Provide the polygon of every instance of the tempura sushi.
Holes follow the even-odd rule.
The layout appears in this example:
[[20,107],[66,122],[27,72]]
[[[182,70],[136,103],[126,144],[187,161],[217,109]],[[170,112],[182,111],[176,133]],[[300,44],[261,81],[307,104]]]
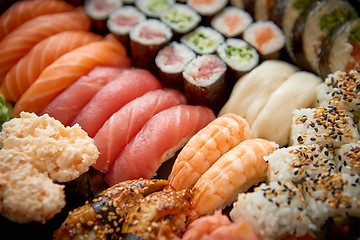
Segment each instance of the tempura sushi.
[[210,54],[215,52],[217,47],[223,42],[224,42],[224,37],[219,32],[214,29],[210,27],[201,26],[199,27],[198,27],[194,30],[188,33],[181,38],[181,42],[183,43],[198,54]]
[[253,22],[253,19],[250,14],[246,12],[246,11],[236,7],[226,7],[226,8],[216,15],[211,21],[211,26],[215,29],[221,33],[226,37],[237,37],[241,36],[242,32]]
[[234,38],[229,38],[217,48],[217,55],[227,64],[228,68],[228,72],[227,81],[229,90],[231,90],[234,85],[239,78],[251,70],[258,65],[259,59],[259,55],[255,48],[246,42],[240,39]]
[[115,35],[124,45],[130,53],[130,49],[129,42],[130,41],[129,34],[131,30],[134,26],[140,22],[145,20],[146,16],[136,8],[132,6],[127,5],[119,8],[112,12],[109,17],[107,21],[107,27],[111,33]]
[[243,39],[248,42],[257,49],[263,59],[275,59],[280,57],[281,50],[285,44],[285,37],[282,31],[276,24],[271,21],[258,21],[253,23],[244,31],[243,35]]
[[164,87],[174,88],[182,91],[184,90],[184,86],[182,73],[186,64],[194,58],[197,57],[195,53],[183,44],[174,41],[160,50],[155,58],[155,62],[159,72],[160,81],[161,81]]
[[136,67],[144,68],[153,72],[156,72],[155,58],[157,53],[160,49],[168,44],[171,39],[173,35],[171,29],[164,23],[159,20],[155,19],[147,19],[137,24],[130,32],[130,46],[133,63]]
[[347,111],[336,107],[330,106],[326,108],[316,107],[318,108],[308,108],[298,109],[294,111],[291,129],[290,141],[290,145],[305,144],[312,144],[317,143],[325,146],[337,148],[345,144],[358,141],[359,135],[356,126],[351,118],[346,112]]
[[141,11],[148,17],[155,18],[160,18],[160,17],[164,11],[165,11],[174,4],[175,4],[175,0],[135,0],[135,6]]
[[200,105],[206,106],[210,108],[217,114],[224,103],[226,99],[226,72],[227,68],[225,63],[217,56],[212,54],[204,54],[206,55],[199,56],[190,61],[185,67],[183,72],[184,82],[184,87],[185,95],[189,104]]

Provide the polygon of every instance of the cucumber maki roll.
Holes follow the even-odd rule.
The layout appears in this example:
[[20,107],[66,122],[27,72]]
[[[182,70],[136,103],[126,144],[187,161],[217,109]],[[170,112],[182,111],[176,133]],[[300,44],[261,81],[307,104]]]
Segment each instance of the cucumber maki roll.
[[320,61],[319,65],[320,75],[325,78],[329,74],[336,71],[349,71],[360,67],[360,18],[356,19],[348,22],[340,26],[330,34],[325,39],[322,44],[321,48],[322,50],[319,57]]
[[214,29],[210,27],[199,26],[199,27],[183,36],[180,40],[183,43],[191,49],[198,54],[209,54],[214,53],[219,45],[223,42],[224,42],[224,38],[219,32]]
[[225,102],[226,100],[226,84],[225,80],[227,67],[225,63],[217,56],[213,54],[204,54],[206,55],[199,56],[190,61],[185,67],[183,72],[184,82],[184,87],[185,95],[189,104],[196,105],[202,105],[211,108],[216,115]]
[[149,17],[156,18],[160,18],[161,14],[174,4],[175,4],[175,0],[135,0],[135,5],[140,11],[144,12],[145,15]]
[[357,15],[354,9],[348,2],[340,0],[323,0],[314,4],[304,12],[297,20],[293,29],[293,40],[292,45],[294,48],[294,55],[298,65],[304,69],[319,74],[319,62],[321,50],[321,45],[326,36],[328,36],[332,30],[350,20],[355,19]]

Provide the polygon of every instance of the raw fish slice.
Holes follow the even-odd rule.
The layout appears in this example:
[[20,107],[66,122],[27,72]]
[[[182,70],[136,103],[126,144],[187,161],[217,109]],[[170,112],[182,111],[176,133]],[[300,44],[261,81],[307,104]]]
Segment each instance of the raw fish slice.
[[111,82],[104,86],[79,113],[74,120],[73,124],[77,123],[87,132],[90,137],[94,137],[98,131],[109,118],[123,106],[134,99],[141,96],[149,91],[162,88],[160,81],[151,73],[149,71],[142,69],[129,69],[122,72],[118,77],[118,79]]
[[37,44],[9,70],[1,86],[0,91],[6,99],[11,102],[15,102],[19,100],[22,95],[39,76],[44,69],[65,53],[91,42],[102,40],[102,37],[93,33],[84,31],[64,31],[49,37],[41,41]]
[[122,66],[125,58],[126,58],[126,51],[122,44],[115,40],[107,37],[104,40],[87,44],[72,51],[62,56],[46,68],[43,71],[39,77],[22,96],[15,106],[12,113],[14,117],[19,116],[20,112],[23,111],[39,113],[57,96],[65,89],[82,76],[88,74],[94,67],[99,65],[116,66]]
[[41,115],[46,113],[63,123],[66,126],[70,125],[81,110],[92,98],[100,89],[110,82],[117,78],[118,75],[120,75],[124,68],[130,67],[130,58],[123,58],[123,66],[119,67],[112,67],[98,66],[93,69],[88,75],[82,77],[75,82],[54,99],[50,103],[40,114]]
[[245,119],[232,113],[228,113],[216,119],[209,124],[192,137],[180,152],[177,157],[174,164],[169,178],[171,187],[178,190],[194,187],[193,186],[204,172],[208,169],[225,153],[242,141],[250,138],[251,134],[249,125]]
[[0,16],[0,41],[8,34],[19,26],[25,22],[38,16],[47,14],[58,13],[72,10],[75,7],[65,1],[45,0],[35,0],[31,1],[20,1],[16,2],[9,8]]
[[209,123],[215,118],[214,113],[209,108],[201,106],[179,105],[162,111],[154,116],[144,125],[140,131],[122,151],[110,170],[105,176],[104,180],[111,185],[115,184],[126,179],[147,178],[153,177],[162,163],[172,157],[176,151],[180,148],[195,134]]
[[268,166],[263,157],[273,152],[277,146],[273,143],[263,139],[252,139],[244,141],[226,153],[207,170],[200,178],[194,187],[194,196],[192,205],[195,211],[200,215],[206,214],[223,207],[232,202],[240,192],[244,192],[253,185],[265,180],[267,176],[267,172]]
[[75,11],[45,15],[34,18],[26,22],[7,35],[0,43],[0,82],[3,81],[6,74],[14,64],[30,51],[38,42],[50,36],[63,31],[72,30],[89,30],[90,26],[90,21],[81,7]]
[[185,96],[181,92],[171,89],[161,89],[157,90],[151,91],[135,99],[127,104],[109,118],[94,137],[95,143],[100,153],[100,155],[93,167],[104,173],[108,172],[113,163],[117,158],[122,150],[141,129],[144,124],[156,114],[161,111],[176,105],[185,104],[186,102]]

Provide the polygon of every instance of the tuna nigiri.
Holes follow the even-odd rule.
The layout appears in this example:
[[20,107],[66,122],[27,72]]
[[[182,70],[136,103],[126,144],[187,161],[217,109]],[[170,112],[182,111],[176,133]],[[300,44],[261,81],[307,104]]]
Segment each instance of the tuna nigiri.
[[98,91],[108,83],[116,79],[118,75],[120,75],[124,68],[130,67],[130,61],[128,58],[124,58],[124,63],[123,68],[117,67],[112,67],[98,66],[93,69],[88,75],[82,77],[76,81],[70,86],[66,89],[53,100],[50,103],[40,114],[41,115],[46,113],[63,123],[66,126],[70,125],[77,115],[81,110],[92,98]]
[[207,170],[200,178],[194,186],[194,196],[192,204],[195,211],[200,215],[202,215],[223,207],[232,202],[236,197],[238,193],[243,192],[253,185],[265,180],[267,176],[267,170],[268,166],[263,157],[273,152],[277,147],[274,143],[261,139],[252,139],[244,141],[226,153]]
[[94,137],[97,132],[109,118],[126,104],[132,100],[143,95],[144,94],[149,91],[161,88],[162,86],[160,82],[153,74],[146,70],[142,69],[130,69],[124,71],[113,81],[104,86],[79,113],[74,120],[73,124],[77,123],[87,132],[90,137]]
[[7,100],[11,102],[17,102],[22,95],[39,76],[44,69],[62,55],[76,48],[91,42],[97,41],[102,39],[102,37],[93,33],[85,31],[64,31],[49,37],[41,41],[37,44],[9,70],[0,88],[0,91]]
[[214,113],[209,108],[201,106],[181,105],[169,108],[160,112],[154,116],[144,125],[140,131],[122,151],[110,170],[105,176],[104,180],[111,185],[126,179],[132,179],[141,177],[146,178],[150,178],[154,176],[157,170],[163,162],[172,157],[177,150],[181,147],[195,134],[209,123],[215,118]]
[[232,113],[228,113],[216,119],[209,124],[192,137],[180,152],[177,157],[173,166],[170,176],[170,185],[177,190],[184,189],[192,187],[204,172],[208,169],[225,153],[242,141],[248,139],[251,135],[250,128],[245,119]]
[[0,16],[0,41],[8,34],[22,24],[27,21],[41,15],[56,13],[65,12],[74,9],[74,6],[64,1],[48,0],[35,0],[31,1],[20,1],[16,2],[9,8]]
[[50,14],[45,15],[34,18],[26,22],[7,35],[0,43],[0,82],[3,81],[6,74],[13,65],[26,54],[40,41],[54,34],[68,30],[89,30],[90,26],[90,21],[81,7],[75,11],[71,11],[62,13]]
[[142,96],[135,99],[127,104],[109,118],[94,137],[95,143],[100,153],[100,155],[93,167],[103,172],[107,172],[122,150],[141,129],[144,124],[153,116],[159,112],[173,106],[186,103],[185,97],[181,92],[170,89],[158,89],[147,93]]
[[23,95],[15,106],[12,113],[14,117],[18,116],[21,111],[25,111],[39,113],[60,93],[78,79],[82,76],[88,74],[95,66],[102,65],[116,66],[123,65],[123,58],[126,58],[126,51],[122,44],[111,37],[104,38],[104,40],[87,44],[72,51],[62,56],[46,68],[43,71],[39,77]]

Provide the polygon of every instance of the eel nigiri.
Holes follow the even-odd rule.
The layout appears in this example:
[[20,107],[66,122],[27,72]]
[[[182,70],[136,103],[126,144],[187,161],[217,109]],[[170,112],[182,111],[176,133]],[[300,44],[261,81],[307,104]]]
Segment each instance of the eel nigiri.
[[12,113],[14,117],[19,115],[20,111],[25,111],[38,113],[44,109],[56,96],[78,79],[91,71],[94,67],[99,65],[118,66],[123,64],[123,58],[126,58],[126,51],[122,44],[111,37],[106,37],[104,40],[91,43],[85,45],[67,53],[59,58],[45,69],[43,71],[39,77],[23,95],[16,104]]
[[3,81],[6,74],[15,63],[25,55],[40,41],[54,34],[68,30],[89,30],[90,26],[90,21],[81,7],[75,11],[63,12],[65,13],[48,14],[34,18],[26,22],[7,35],[0,43],[0,82]]
[[265,180],[267,176],[267,172],[268,166],[263,157],[268,155],[274,151],[277,147],[275,143],[262,139],[250,139],[242,142],[226,153],[219,159],[202,175],[193,188],[194,194],[192,205],[197,214],[202,215],[223,207],[232,202],[240,192],[244,192],[253,185]]
[[127,104],[109,118],[96,134],[94,138],[97,147],[100,153],[100,155],[93,167],[102,172],[108,172],[108,171],[122,150],[141,129],[144,124],[156,114],[161,111],[176,105],[185,104],[186,102],[185,96],[181,92],[171,89],[157,89],[159,90],[150,91],[142,96],[133,100]]
[[208,169],[225,153],[242,141],[248,139],[251,135],[250,128],[245,119],[232,113],[227,114],[217,118],[193,136],[180,152],[177,157],[174,164],[169,178],[171,187],[177,190],[189,188],[193,187],[193,186],[203,173]]
[[75,8],[70,4],[64,1],[48,0],[35,0],[31,1],[20,1],[16,2],[9,8],[3,13],[1,14],[0,19],[0,41],[8,34],[22,24],[29,20],[41,15],[57,13],[69,11]]
[[120,75],[124,68],[130,67],[130,58],[123,58],[124,60],[123,68],[117,67],[96,66],[88,75],[84,76],[79,79],[66,89],[53,100],[50,103],[39,115],[46,113],[63,123],[66,126],[70,125],[77,115],[81,110],[92,98],[100,89],[110,82],[116,79],[117,76]]
[[37,44],[9,70],[0,88],[0,91],[8,101],[15,102],[19,100],[22,95],[39,76],[43,70],[52,63],[59,57],[72,50],[91,42],[102,40],[102,37],[93,33],[85,31],[64,31],[49,37],[41,41]]
[[103,87],[78,114],[74,120],[73,124],[77,123],[87,132],[90,137],[94,137],[97,132],[109,118],[126,104],[132,100],[143,95],[144,94],[149,91],[161,88],[162,86],[160,82],[153,74],[146,70],[142,69],[129,69],[123,71],[117,78],[117,80],[112,81]]
[[172,157],[177,150],[181,147],[195,134],[213,120],[215,119],[214,113],[209,108],[201,106],[179,105],[167,109],[160,112],[154,116],[144,125],[140,131],[123,150],[118,157],[109,172],[105,175],[104,179],[109,185],[113,185],[125,179],[132,179],[142,177],[150,178],[154,176],[157,170],[163,162]]

